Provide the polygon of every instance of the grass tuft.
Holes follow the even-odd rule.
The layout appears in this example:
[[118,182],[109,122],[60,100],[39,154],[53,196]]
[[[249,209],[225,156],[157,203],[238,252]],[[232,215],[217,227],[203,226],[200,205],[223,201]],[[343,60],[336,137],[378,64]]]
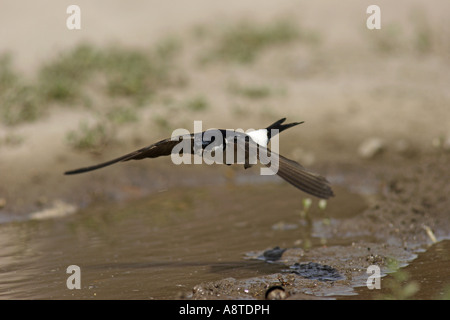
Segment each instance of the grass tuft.
[[201,96],[197,96],[193,98],[192,98],[185,103],[185,106],[188,110],[196,112],[207,110],[209,108],[209,104],[205,97]]
[[69,145],[76,149],[89,151],[96,152],[106,146],[110,140],[110,132],[107,131],[106,125],[100,122],[90,125],[85,121],[81,121],[78,128],[79,129],[75,130],[69,131],[66,137],[67,141]]
[[217,45],[210,53],[206,60],[218,60],[242,63],[250,63],[255,60],[259,53],[271,46],[289,43],[299,39],[300,33],[296,25],[288,20],[278,20],[273,23],[265,25],[259,25],[247,22],[241,22],[225,31],[219,38]]

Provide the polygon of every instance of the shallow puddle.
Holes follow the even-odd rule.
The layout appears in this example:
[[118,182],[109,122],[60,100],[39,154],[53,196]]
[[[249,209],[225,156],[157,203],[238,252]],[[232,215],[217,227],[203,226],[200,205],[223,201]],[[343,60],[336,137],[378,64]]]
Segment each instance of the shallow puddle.
[[365,287],[355,288],[357,295],[349,298],[358,299],[429,299],[433,300],[450,299],[450,240],[444,240],[430,246],[427,250],[418,254],[418,257],[405,267],[381,279],[380,288],[370,290]]
[[[347,239],[327,239],[314,233],[301,217],[303,194],[285,184],[249,185],[170,189],[133,202],[97,204],[64,218],[11,222],[0,225],[0,239],[2,243],[0,250],[0,298],[49,299],[53,298],[149,299],[170,299],[184,297],[196,284],[231,277],[240,279],[280,272],[284,266],[246,258],[247,253],[256,250],[263,250],[274,247],[317,246],[327,243],[349,243]],[[331,219],[339,219],[339,211],[347,216],[357,214],[367,206],[364,200],[343,190],[337,190],[339,196],[329,202],[326,210],[318,209],[316,200],[311,207],[310,212],[316,226]],[[68,290],[66,282],[71,274],[65,273],[70,265],[80,266],[81,290]]]
[[[68,216],[53,218],[40,214],[38,220],[9,221],[0,224],[0,299],[167,299],[190,298],[196,285],[227,279],[237,279],[227,282],[252,285],[265,276],[276,284],[279,276],[304,278],[314,271],[310,281],[326,281],[325,287],[319,290],[314,283],[303,291],[308,296],[325,296],[335,298],[384,298],[365,288],[352,288],[347,274],[343,274],[335,268],[346,264],[346,254],[356,259],[384,259],[367,251],[366,244],[380,241],[363,233],[340,234],[332,231],[343,221],[352,221],[368,207],[368,196],[361,196],[335,186],[336,197],[327,202],[326,209],[320,209],[315,199],[305,217],[304,200],[306,196],[287,184],[274,182],[252,183],[241,182],[236,184],[172,188],[131,201],[109,201],[93,204]],[[420,254],[407,268],[416,268],[411,277],[420,281],[421,298],[433,298],[441,293],[449,282],[448,265],[448,241],[435,244],[429,251]],[[286,265],[276,261],[284,252],[285,247],[295,254],[297,248],[306,252],[305,260]],[[66,271],[72,264],[80,268],[81,289],[68,289],[67,280],[72,274]],[[264,298],[263,291],[243,298]],[[439,284],[439,292],[428,289]],[[340,279],[344,281],[338,285],[330,284]],[[355,248],[355,243],[361,243],[361,249]],[[326,261],[334,253],[336,257]],[[368,277],[363,269],[361,275]]]

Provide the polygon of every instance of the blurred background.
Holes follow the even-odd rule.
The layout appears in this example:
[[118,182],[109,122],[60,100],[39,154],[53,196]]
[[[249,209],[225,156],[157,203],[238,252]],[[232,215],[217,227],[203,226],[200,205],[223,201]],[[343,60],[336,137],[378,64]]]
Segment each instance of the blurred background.
[[447,68],[450,48],[449,31],[445,13],[446,1],[430,4],[417,1],[379,2],[382,18],[381,30],[369,30],[366,26],[368,1],[349,1],[341,5],[328,0],[315,4],[302,1],[231,1],[225,5],[206,1],[183,2],[135,1],[132,5],[117,1],[80,1],[81,30],[69,30],[66,26],[68,2],[43,1],[39,3],[16,1],[1,1],[0,66],[0,128],[1,166],[4,171],[12,161],[24,170],[31,170],[28,158],[33,157],[33,167],[52,167],[54,160],[63,158],[71,165],[72,152],[79,155],[113,150],[115,144],[121,144],[119,150],[146,145],[167,136],[177,127],[193,130],[193,120],[203,120],[205,126],[243,129],[263,127],[282,117],[306,123],[294,133],[299,137],[290,155],[309,164],[319,160],[347,158],[365,142],[369,144],[368,151],[361,147],[363,156],[370,156],[374,151],[389,146],[399,149],[430,148],[433,144],[448,143],[449,97]]
[[[129,152],[170,136],[174,129],[183,128],[193,131],[194,120],[203,120],[203,128],[262,128],[283,117],[290,121],[306,121],[301,126],[283,133],[280,143],[281,153],[329,176],[330,181],[341,186],[346,184],[345,170],[354,164],[369,177],[373,168],[385,164],[397,167],[421,161],[422,156],[450,149],[450,30],[448,26],[449,1],[337,1],[327,0],[317,2],[288,0],[270,1],[147,0],[120,1],[116,0],[76,1],[81,11],[81,30],[69,30],[66,25],[70,1],[24,1],[0,0],[0,222],[70,214],[95,201],[135,199],[179,185],[210,184],[235,178],[235,172],[227,168],[174,168],[168,158],[120,165],[113,169],[75,177],[62,176],[64,171],[100,162]],[[381,30],[370,30],[366,27],[367,7],[376,3],[381,9]],[[350,188],[354,192],[364,193],[368,190],[356,182]]]
[[225,4],[198,0],[187,3],[182,1],[134,1],[130,4],[119,1],[78,1],[81,12],[81,30],[69,30],[66,26],[68,1],[12,1],[2,0],[0,15],[0,169],[2,173],[2,202],[26,193],[31,181],[61,183],[54,172],[104,158],[91,158],[105,153],[104,157],[130,151],[166,137],[176,128],[193,129],[193,120],[203,120],[205,129],[215,127],[245,129],[263,127],[284,116],[290,121],[306,121],[303,126],[285,135],[299,137],[292,147],[282,140],[281,151],[307,165],[323,162],[348,161],[358,156],[369,158],[387,148],[409,155],[414,151],[449,145],[449,72],[450,32],[446,23],[447,2],[399,1],[381,1],[381,30],[369,30],[366,26],[368,1],[349,1],[344,4],[326,0],[316,4],[304,1],[230,1]]

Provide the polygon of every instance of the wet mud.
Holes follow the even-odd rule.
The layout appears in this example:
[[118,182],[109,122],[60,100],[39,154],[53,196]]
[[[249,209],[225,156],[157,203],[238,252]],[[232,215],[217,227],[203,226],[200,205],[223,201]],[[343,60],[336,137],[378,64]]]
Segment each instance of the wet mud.
[[[193,298],[230,297],[263,298],[265,292],[274,286],[282,286],[284,294],[282,298],[299,299],[306,299],[314,297],[356,299],[390,298],[395,299],[412,298],[435,299],[448,297],[450,277],[448,270],[448,248],[449,226],[448,211],[450,186],[445,182],[449,180],[448,154],[425,159],[419,164],[412,164],[394,172],[387,168],[384,178],[381,178],[380,197],[375,200],[371,199],[367,208],[353,216],[335,220],[327,226],[313,226],[313,235],[327,238],[327,244],[314,246],[308,249],[296,248],[276,248],[255,254],[253,258],[262,259],[269,263],[278,263],[286,268],[280,268],[280,273],[243,280],[226,279],[215,282],[202,284],[194,288]],[[431,258],[432,254],[424,256],[429,268],[439,275],[434,288],[438,287],[440,291],[432,290],[430,284],[422,285],[418,284],[415,295],[405,296],[400,294],[392,295],[392,285],[387,287],[382,284],[380,290],[370,290],[366,284],[371,273],[368,268],[372,265],[380,267],[380,277],[401,272],[398,267],[413,266],[418,254],[423,254],[431,246],[440,248],[440,260]],[[350,241],[346,244],[334,245],[337,239]]]

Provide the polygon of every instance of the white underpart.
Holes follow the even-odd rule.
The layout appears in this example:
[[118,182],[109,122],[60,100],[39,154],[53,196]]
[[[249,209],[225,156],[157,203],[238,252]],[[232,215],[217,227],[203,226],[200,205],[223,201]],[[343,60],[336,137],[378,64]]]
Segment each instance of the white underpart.
[[249,131],[251,132],[246,132],[252,139],[255,142],[259,145],[264,146],[262,147],[267,147],[269,140],[267,134],[267,130],[265,129],[258,129],[260,130]]

